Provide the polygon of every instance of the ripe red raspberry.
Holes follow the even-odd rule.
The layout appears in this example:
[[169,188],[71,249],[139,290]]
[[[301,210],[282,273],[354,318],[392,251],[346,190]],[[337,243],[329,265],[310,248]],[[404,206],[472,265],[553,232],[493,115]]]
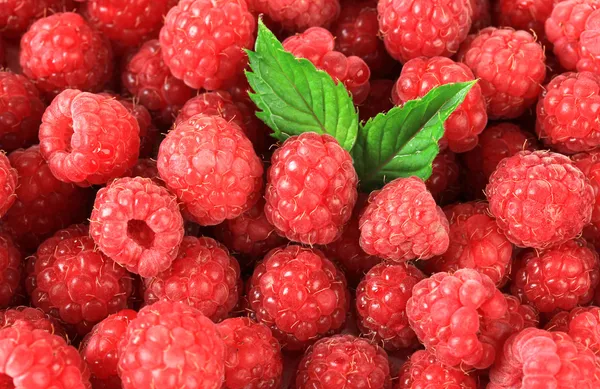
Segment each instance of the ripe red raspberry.
[[365,101],[369,93],[370,86],[369,82],[370,74],[370,69],[363,59],[357,56],[346,56],[344,53],[334,50],[335,38],[328,30],[320,27],[313,27],[301,33],[290,37],[283,41],[283,46],[285,50],[300,58],[305,58],[311,61],[317,68],[325,71],[335,80],[342,82],[351,94],[355,104],[360,104]]
[[451,272],[463,268],[475,269],[479,272],[488,276],[498,286],[504,285],[510,272],[513,248],[510,242],[498,228],[495,219],[487,215],[487,207],[481,207],[475,204],[467,203],[453,205],[443,208],[450,223],[449,233],[450,243],[447,251],[441,255],[433,258],[425,264],[430,272]]
[[419,350],[412,354],[409,359],[402,366],[398,376],[398,382],[394,389],[433,388],[478,389],[477,382],[475,378],[458,368],[445,366],[436,359],[435,355],[425,350]]
[[495,338],[489,339],[489,334],[482,332],[482,324],[488,321],[494,321],[504,318],[509,310],[506,299],[488,276],[471,269],[461,269],[452,274],[443,272],[437,273],[415,285],[412,296],[408,301],[406,311],[410,324],[421,342],[443,363],[449,366],[467,365],[480,369],[488,368],[494,361],[496,350]]
[[258,259],[262,259],[267,252],[275,248],[285,244],[287,240],[277,234],[273,225],[269,223],[264,212],[264,200],[261,198],[251,209],[234,219],[226,220],[221,225],[216,226],[215,233],[218,239],[222,242],[231,250],[241,254],[251,261]]
[[553,51],[560,63],[566,70],[589,71],[596,73],[600,72],[600,59],[596,37],[598,33],[598,22],[600,15],[600,2],[596,0],[568,0],[557,2],[545,23],[545,31],[547,39],[554,45]]
[[168,190],[149,179],[138,177],[131,178],[125,177],[116,180],[98,191],[90,219],[90,235],[101,251],[117,263],[131,271],[144,277],[152,277],[169,268],[176,256],[184,235],[183,220],[176,198]]
[[120,177],[137,162],[140,147],[139,126],[137,120],[121,103],[109,97],[71,89],[67,89],[58,95],[52,102],[43,115],[39,133],[40,149],[52,172],[59,180],[83,186],[102,184],[113,178]]
[[311,245],[329,244],[340,237],[344,227],[350,218],[357,199],[357,187],[358,179],[350,156],[332,136],[313,133],[305,133],[288,138],[273,154],[267,176],[265,213],[268,221],[273,224],[278,232],[290,240]]
[[311,27],[328,27],[338,16],[340,12],[340,7],[339,0],[308,0],[304,1],[298,0],[250,0],[250,4],[256,13],[264,13],[269,19],[282,25],[285,29],[293,32],[298,31],[303,31]]
[[88,235],[88,227],[81,225],[76,225],[61,230],[41,244],[34,256],[30,257],[27,266],[28,274],[26,284],[33,305],[74,327],[79,334],[86,334],[92,327],[110,314],[126,308],[128,299],[132,291],[131,277],[128,272],[96,249],[94,242]]
[[594,354],[583,345],[576,342],[569,336],[562,332],[550,332],[535,328],[527,328],[522,331],[510,337],[489,374],[490,382],[486,388],[491,389],[524,388],[594,388],[600,384],[598,377],[599,370],[596,365]]
[[247,318],[232,318],[224,321],[217,325],[217,329],[225,344],[226,349],[225,364],[225,379],[223,389],[273,389],[280,388],[283,368],[282,357],[279,344],[272,334],[268,327]]
[[16,200],[2,220],[2,229],[11,235],[17,244],[27,253],[35,251],[41,242],[59,230],[75,223],[83,222],[89,215],[88,207],[91,203],[90,190],[60,181],[53,176],[47,163],[41,155],[39,146],[33,146],[25,150],[21,149],[13,151],[9,156],[10,163],[18,173],[18,184],[16,188]]
[[74,5],[71,0],[5,0],[0,5],[0,32],[5,37],[14,38],[18,38],[21,34],[25,32],[32,22],[46,15],[67,9],[72,9]]
[[131,94],[139,103],[158,116],[162,124],[170,126],[174,117],[181,108],[195,93],[182,81],[174,77],[163,60],[162,53],[159,41],[155,39],[145,42],[138,51],[127,57],[121,75],[121,81],[124,93]]
[[469,2],[462,0],[428,0],[424,3],[417,0],[380,0],[378,4],[379,25],[387,51],[394,58],[404,63],[411,59],[423,56],[428,57],[442,56],[449,57],[458,51],[459,45],[466,39],[472,24],[472,12]]
[[576,167],[581,170],[589,181],[594,191],[594,203],[592,213],[591,223],[595,224],[600,223],[600,152],[595,151],[588,153],[580,153],[573,156],[572,159]]
[[118,0],[87,0],[84,5],[82,11],[91,25],[98,29],[118,47],[135,47],[151,38],[157,37],[165,16],[170,8],[176,4],[178,0],[138,0],[125,2]]
[[[407,102],[424,96],[435,87],[449,83],[469,81],[476,79],[470,69],[464,64],[455,62],[449,58],[439,57],[429,58],[421,57],[412,59],[406,62],[392,92],[392,98],[395,104],[402,106]],[[464,152],[470,150],[476,146],[478,141],[478,136],[484,129],[487,123],[486,104],[481,88],[477,82],[471,89],[463,102],[444,123],[444,138],[440,141],[442,145],[447,145],[454,152]]]
[[356,292],[356,306],[358,317],[358,324],[361,331],[367,338],[372,339],[381,344],[384,349],[391,351],[412,347],[418,344],[414,331],[410,328],[406,314],[406,303],[411,296],[413,287],[420,281],[424,279],[425,275],[413,265],[405,263],[400,264],[388,263],[383,263],[373,267],[365,276],[358,286]]
[[136,319],[132,320],[119,347],[119,372],[123,385],[123,389],[148,389],[160,387],[169,388],[185,388],[220,389],[223,381],[225,366],[225,346],[217,331],[216,326],[198,310],[186,304],[162,301],[145,307],[140,310]]
[[18,293],[21,286],[22,272],[22,256],[19,250],[15,245],[13,241],[8,234],[0,233],[0,307],[5,308],[11,306],[16,294]]
[[16,199],[15,193],[17,188],[18,178],[17,171],[12,167],[8,157],[4,153],[0,152],[0,217],[4,216],[14,204]]
[[369,94],[364,102],[359,106],[359,114],[360,120],[365,122],[374,117],[380,113],[389,111],[394,105],[391,99],[391,95],[394,84],[394,81],[386,79],[378,79],[370,81],[370,87]]
[[360,219],[359,223],[360,231],[360,245],[366,253],[395,261],[404,261],[414,259],[427,259],[445,252],[449,244],[448,232],[449,228],[447,219],[421,180],[415,177],[397,179],[385,185],[382,190],[372,192],[369,198],[369,202]]
[[340,238],[328,244],[321,247],[322,250],[328,258],[339,264],[344,273],[349,284],[353,286],[357,285],[370,269],[382,261],[382,259],[372,255],[366,254],[360,246],[359,241],[360,234],[359,225],[359,219],[367,203],[367,196],[360,193],[350,220],[346,226]]
[[564,242],[576,237],[590,220],[594,201],[593,188],[580,170],[575,167],[568,157],[547,151],[521,151],[513,156],[502,160],[490,178],[486,190],[491,212],[496,218],[498,225],[512,243],[521,247],[543,248]]
[[447,149],[438,154],[433,161],[432,166],[432,173],[425,183],[427,188],[436,202],[441,205],[450,203],[456,200],[460,193],[460,167],[455,154],[451,151]]
[[212,90],[226,88],[234,84],[237,78],[241,76],[247,60],[244,50],[250,48],[254,42],[254,34],[256,27],[256,20],[249,11],[245,0],[182,0],[168,12],[159,37],[163,59],[173,75],[191,88]]
[[21,327],[9,327],[0,330],[0,380],[0,387],[19,389],[44,389],[48,388],[67,389],[91,389],[88,369],[75,348],[67,344],[63,338],[43,330],[33,330]]
[[182,241],[177,257],[168,269],[152,278],[145,279],[145,292],[144,297],[146,304],[151,304],[159,300],[178,301],[183,302],[197,309],[213,321],[219,321],[225,318],[238,302],[242,288],[240,276],[240,269],[236,259],[231,256],[226,247],[211,238],[204,237],[198,238],[188,236]]
[[480,31],[469,39],[461,48],[458,58],[470,68],[477,79],[487,103],[487,112],[490,119],[508,119],[515,118],[521,115],[531,106],[535,103],[542,89],[541,84],[545,80],[546,73],[544,49],[529,32],[520,30],[516,31],[509,28],[501,28],[489,27]]
[[502,159],[513,156],[520,151],[527,150],[532,151],[538,149],[538,143],[534,136],[513,123],[504,122],[488,126],[485,130],[479,137],[479,143],[475,148],[461,155],[461,161],[465,170],[462,178],[463,188],[473,199],[485,198],[485,188],[488,182],[490,175],[495,171],[498,164]]
[[295,388],[300,389],[318,388],[359,387],[378,389],[385,389],[391,387],[390,369],[386,352],[378,346],[370,343],[366,340],[350,335],[336,335],[319,341],[306,351],[299,365],[295,380]]
[[597,355],[600,351],[600,308],[596,307],[577,307],[569,311],[562,311],[553,316],[551,320],[546,324],[545,329],[554,332],[558,331],[567,333],[574,341],[585,346]]
[[[546,145],[550,146],[562,153],[570,154],[582,151],[588,151],[600,147],[600,124],[596,122],[595,117],[600,111],[596,106],[600,103],[600,76],[589,72],[580,73],[564,73],[552,79],[543,92],[538,102],[537,109],[536,132]],[[586,104],[578,104],[579,100],[585,100]]]
[[487,27],[491,25],[492,17],[490,7],[490,0],[470,0],[470,4],[472,9],[472,24],[470,32],[475,33],[482,29]]
[[292,245],[270,251],[262,262],[257,265],[250,281],[248,296],[249,304],[257,320],[270,327],[275,337],[279,340],[283,347],[290,350],[301,349],[320,338],[341,329],[345,321],[349,303],[349,296],[344,275],[319,250]]
[[253,149],[252,145],[239,126],[218,116],[207,116],[199,114],[182,123],[169,132],[160,145],[157,163],[160,176],[172,192],[176,194],[193,220],[202,225],[216,225],[227,219],[236,218],[256,204],[260,196],[262,185],[263,165]]
[[36,21],[25,34],[21,40],[20,64],[25,75],[36,83],[37,87],[42,91],[54,95],[65,89],[80,89],[86,91],[99,91],[111,76],[113,65],[111,46],[101,33],[93,29],[80,15],[70,12],[54,14]]
[[136,318],[137,312],[129,309],[125,309],[109,316],[94,326],[92,330],[84,339],[80,347],[80,353],[83,359],[91,373],[90,380],[94,389],[98,388],[103,389],[121,389],[121,381],[118,375],[118,346],[125,334],[129,323]]
[[43,330],[62,337],[66,339],[66,335],[62,326],[56,319],[49,315],[45,314],[42,310],[35,308],[21,306],[0,311],[0,328],[13,327],[25,327],[30,330]]
[[41,123],[42,115],[45,109],[45,105],[41,99],[38,91],[34,85],[22,75],[14,74],[10,72],[2,71],[0,75],[0,148],[5,151],[9,152],[21,147],[25,147],[29,146],[37,141],[38,130]]
[[494,13],[497,25],[505,27],[511,27],[517,30],[522,30],[534,33],[536,37],[540,38],[545,42],[545,31],[544,27],[546,20],[550,15],[555,4],[561,0],[499,0],[495,5]]
[[582,240],[571,240],[544,250],[529,249],[522,251],[514,264],[513,281],[511,288],[512,294],[518,296],[524,301],[529,303],[541,312],[551,312],[557,309],[570,310],[578,305],[584,305],[592,301],[595,289],[598,284],[600,275],[598,254]]

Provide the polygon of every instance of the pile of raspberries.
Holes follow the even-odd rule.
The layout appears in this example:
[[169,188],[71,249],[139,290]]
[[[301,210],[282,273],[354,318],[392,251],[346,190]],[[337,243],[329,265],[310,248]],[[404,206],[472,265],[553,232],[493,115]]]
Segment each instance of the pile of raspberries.
[[[587,389],[600,388],[600,90],[600,0],[4,0],[0,6],[0,389]],[[363,192],[350,155],[332,136],[307,132],[276,143],[269,128],[257,118],[243,71],[249,67],[245,49],[253,49],[260,16],[294,56],[305,58],[347,88],[363,120],[422,96],[441,84],[478,80],[447,121],[430,179],[398,178],[369,193]]]

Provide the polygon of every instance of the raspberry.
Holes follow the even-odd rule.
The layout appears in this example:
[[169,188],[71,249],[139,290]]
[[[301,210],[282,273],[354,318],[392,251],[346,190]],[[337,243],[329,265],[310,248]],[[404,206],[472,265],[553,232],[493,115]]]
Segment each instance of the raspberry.
[[488,126],[485,130],[479,137],[479,143],[475,148],[461,155],[461,160],[466,171],[462,180],[463,182],[465,191],[469,193],[472,198],[483,198],[485,189],[491,174],[495,171],[498,164],[502,159],[513,156],[520,151],[527,150],[532,151],[538,149],[538,143],[534,136],[513,123],[504,122]]
[[380,0],[378,4],[379,25],[387,51],[394,58],[404,63],[410,60],[421,56],[430,57],[440,56],[449,57],[458,51],[459,45],[464,41],[468,34],[472,23],[472,11],[467,0],[427,0],[423,2],[416,0]]
[[173,75],[191,88],[212,90],[224,88],[233,84],[242,73],[247,61],[244,50],[253,46],[256,20],[248,10],[245,0],[182,0],[168,12],[163,26],[160,32],[160,42],[163,58]]
[[339,0],[255,0],[249,1],[256,13],[263,13],[273,21],[282,25],[286,30],[293,31],[302,31],[312,27],[328,27],[338,16],[340,12],[340,7]]
[[390,97],[394,83],[394,81],[385,79],[378,79],[370,81],[370,87],[369,94],[359,108],[359,112],[360,120],[365,122],[374,117],[380,113],[389,111],[394,106]]
[[577,307],[572,310],[559,312],[546,324],[545,329],[554,332],[558,331],[567,333],[576,343],[581,344],[596,354],[600,353],[600,308],[596,307]]
[[455,201],[460,193],[460,184],[459,180],[460,172],[460,167],[454,153],[448,150],[444,150],[437,155],[433,161],[432,166],[432,172],[430,177],[424,182],[427,188],[430,192],[437,204],[446,204]]
[[91,373],[90,380],[94,388],[117,389],[121,389],[121,382],[118,376],[118,349],[119,343],[125,334],[129,323],[136,318],[137,314],[134,310],[127,309],[118,312],[109,316],[96,325],[92,330],[84,339],[80,347],[80,353],[84,361],[87,365]]
[[427,264],[428,270],[435,272],[443,271],[450,272],[463,268],[470,268],[488,276],[497,286],[501,286],[507,281],[512,260],[512,244],[498,228],[495,220],[486,214],[487,207],[477,209],[478,205],[466,203],[447,206],[444,210],[450,224],[449,233],[450,243],[447,251],[440,256],[432,258]]
[[176,194],[193,220],[202,225],[216,225],[227,219],[236,218],[256,204],[260,196],[262,184],[263,167],[250,142],[239,126],[218,116],[207,116],[199,114],[180,124],[170,131],[160,145],[157,164],[160,176],[172,192]]
[[[565,73],[556,77],[547,85],[538,102],[537,109],[536,131],[544,143],[563,153],[571,154],[582,151],[588,151],[600,147],[600,126],[594,118],[600,111],[596,106],[600,101],[600,76],[589,72],[580,73]],[[585,104],[577,103],[582,100],[586,100]]]
[[221,388],[224,375],[225,346],[217,331],[216,326],[198,310],[182,303],[159,302],[141,309],[136,319],[132,320],[119,348],[120,353],[118,366],[124,389],[147,389],[160,387],[169,388],[192,388],[215,389]]
[[17,184],[18,178],[16,169],[13,168],[8,158],[4,153],[0,152],[0,217],[4,216],[10,209],[13,205],[16,199],[15,193],[17,188]]
[[0,75],[0,123],[0,148],[9,152],[21,147],[27,147],[36,142],[38,131],[45,105],[40,98],[40,94],[34,85],[22,75],[14,74],[10,72],[2,71]]
[[39,133],[40,149],[54,176],[63,182],[72,182],[81,186],[102,184],[122,175],[137,162],[140,147],[139,128],[137,120],[123,105],[110,97],[69,89],[59,94],[52,102],[43,115]]
[[494,363],[496,343],[480,330],[483,322],[500,320],[505,317],[508,311],[508,305],[506,299],[488,276],[471,269],[461,269],[452,274],[443,272],[437,273],[415,285],[406,307],[406,312],[411,326],[420,340],[431,353],[442,363],[449,366],[467,365],[482,370]]
[[286,243],[286,239],[277,234],[274,227],[269,223],[264,212],[264,200],[261,198],[251,209],[234,219],[227,220],[221,224],[217,226],[215,231],[217,238],[233,251],[248,257],[252,260],[258,259],[262,259],[267,252]]
[[567,0],[557,2],[545,23],[545,31],[547,39],[554,45],[553,51],[562,65],[566,70],[589,71],[596,73],[600,72],[600,59],[596,41],[598,18],[600,14],[600,3],[596,0]]
[[355,3],[344,4],[340,14],[331,30],[332,34],[336,37],[335,42],[335,49],[347,56],[356,56],[365,61],[371,71],[378,74],[389,70],[394,64],[393,60],[386,51],[384,44],[378,37],[379,31],[376,2],[369,0]]
[[84,222],[89,214],[88,206],[90,202],[90,190],[60,181],[54,177],[47,162],[43,159],[39,146],[33,146],[27,149],[16,150],[9,154],[10,163],[18,173],[18,184],[16,188],[16,200],[2,220],[2,229],[11,235],[17,244],[26,252],[34,252],[42,241],[49,237],[57,231],[74,223]]
[[248,299],[250,307],[257,320],[270,327],[274,335],[281,343],[284,348],[292,350],[301,349],[320,338],[341,329],[345,321],[349,303],[349,296],[344,275],[319,250],[293,245],[289,245],[269,252],[261,263],[256,266],[249,285]]
[[226,345],[225,370],[225,379],[223,388],[230,389],[271,389],[280,388],[283,368],[282,357],[279,344],[272,334],[268,327],[247,318],[232,318],[224,321],[216,327]]
[[92,327],[110,314],[125,308],[132,289],[131,278],[128,272],[96,249],[94,242],[88,235],[88,227],[81,225],[75,225],[59,231],[40,245],[35,256],[29,258],[27,266],[28,274],[26,283],[33,305],[74,327],[79,334],[86,334]]
[[169,268],[176,256],[184,234],[183,221],[176,198],[163,187],[148,179],[139,177],[131,178],[119,178],[98,191],[90,219],[90,235],[103,253],[132,272],[145,277],[152,277]]
[[163,19],[170,8],[176,4],[177,0],[140,0],[124,2],[117,0],[88,0],[83,7],[83,12],[90,23],[112,41],[116,46],[127,47],[134,47],[148,40],[157,36],[162,25]]
[[33,24],[21,40],[20,64],[25,75],[36,83],[37,87],[42,91],[54,95],[65,89],[80,89],[86,91],[98,91],[111,78],[113,61],[110,45],[101,33],[92,28],[80,15],[70,12],[56,14],[40,19]]
[[91,389],[88,370],[75,348],[67,344],[63,338],[43,330],[32,330],[21,327],[9,327],[0,330],[0,386],[4,388],[25,389],[44,389],[48,388],[65,389]]
[[0,31],[4,37],[17,38],[26,31],[30,24],[37,19],[54,12],[73,7],[72,0],[7,0],[0,3]]
[[425,350],[419,350],[412,354],[409,359],[402,366],[398,376],[398,382],[394,389],[431,388],[443,388],[478,389],[476,379],[460,369],[452,367],[448,367],[444,365],[436,359],[435,355]]
[[346,226],[340,238],[328,244],[321,247],[327,258],[336,261],[341,267],[344,272],[348,282],[353,286],[357,285],[367,272],[374,266],[382,261],[382,259],[372,255],[366,254],[360,246],[359,241],[360,234],[359,225],[359,219],[367,203],[367,196],[360,193],[350,220]]
[[470,0],[470,4],[472,9],[472,24],[470,32],[475,33],[482,29],[487,27],[491,25],[491,19],[490,0]]
[[7,307],[11,305],[14,297],[19,290],[21,282],[22,267],[21,263],[22,257],[20,252],[13,242],[9,235],[0,232],[0,307]]
[[496,218],[498,225],[512,243],[521,247],[543,248],[564,242],[576,237],[590,220],[594,201],[593,189],[582,172],[573,165],[569,158],[560,154],[544,151],[522,151],[501,161],[490,178],[486,190],[491,212]]
[[382,258],[397,261],[404,261],[412,259],[427,259],[445,252],[449,245],[448,228],[448,221],[421,180],[415,177],[399,178],[385,185],[382,190],[372,192],[369,198],[369,203],[359,221],[360,235],[360,245],[367,254],[376,255]]
[[[396,105],[404,105],[407,101],[416,99],[424,96],[435,87],[449,83],[470,81],[475,79],[470,69],[465,65],[444,57],[427,58],[421,57],[412,59],[406,62],[392,92],[392,99]],[[479,85],[475,84],[469,92],[463,102],[444,123],[445,132],[441,143],[446,145],[454,152],[464,152],[470,150],[476,146],[478,141],[478,136],[483,130],[487,122],[486,103]]]
[[266,203],[264,210],[268,221],[274,225],[279,234],[293,241],[314,245],[331,243],[341,236],[344,226],[348,222],[357,199],[357,187],[358,179],[349,153],[343,149],[332,136],[313,133],[304,133],[289,138],[274,152],[271,161],[271,166],[267,172]]
[[148,158],[139,159],[135,165],[132,168],[127,176],[130,177],[138,177],[151,179],[153,181],[157,184],[162,185],[162,182],[158,176],[158,170],[156,161]]
[[325,71],[335,80],[341,81],[352,95],[355,104],[361,104],[368,97],[370,86],[369,82],[370,74],[370,69],[363,59],[357,56],[346,56],[344,53],[334,50],[335,38],[330,32],[323,28],[319,27],[313,27],[300,34],[295,35],[288,38],[283,41],[283,46],[285,50],[300,58],[305,58],[311,61],[317,68]]
[[150,111],[158,115],[162,123],[170,126],[174,117],[181,108],[194,94],[193,90],[186,86],[184,82],[172,76],[167,66],[163,60],[159,40],[149,40],[142,45],[138,51],[127,57],[121,75],[121,81],[124,93],[129,93]]
[[490,119],[508,119],[515,118],[521,115],[531,106],[535,103],[542,89],[540,84],[545,80],[546,73],[544,49],[529,32],[507,28],[488,27],[480,31],[469,39],[461,48],[458,58],[470,68],[477,79],[487,103],[487,112]]
[[535,328],[527,328],[509,338],[495,365],[490,370],[488,389],[521,388],[570,388],[574,387],[593,388],[599,384],[598,375],[594,354],[584,346],[575,342],[570,336],[561,332],[550,332]]
[[572,159],[576,167],[581,170],[589,181],[594,191],[594,202],[591,221],[593,223],[600,223],[600,152],[591,152],[589,153],[582,153],[574,155]]
[[42,310],[34,308],[21,306],[0,311],[0,328],[12,327],[16,327],[20,328],[25,327],[30,330],[43,330],[53,334],[57,335],[66,339],[66,335],[60,323],[54,318],[46,314]]
[[148,110],[142,105],[136,103],[129,99],[124,99],[119,97],[117,99],[131,114],[136,120],[140,129],[139,133],[140,137],[140,146],[139,157],[142,158],[154,156],[159,142],[160,134],[159,130],[154,125],[152,122],[152,118]]
[[541,38],[545,42],[545,35],[544,24],[550,15],[555,4],[562,0],[500,0],[495,5],[494,14],[498,26],[511,27],[517,30],[522,30],[534,33],[536,37]]
[[418,344],[414,331],[410,328],[406,314],[406,303],[411,296],[413,287],[426,276],[411,264],[401,263],[403,264],[383,263],[373,267],[365,276],[356,289],[356,305],[358,316],[358,324],[361,331],[367,337],[381,343],[384,348],[389,351],[412,347]]
[[202,312],[206,316],[215,322],[224,319],[238,302],[241,290],[240,269],[237,262],[223,245],[210,238],[197,238],[188,236],[184,238],[176,258],[168,269],[152,278],[145,279],[146,288],[144,297],[146,304],[151,304],[159,300],[177,301],[186,303]]
[[600,275],[598,254],[582,240],[571,240],[562,244],[543,250],[528,249],[521,252],[514,265],[513,282],[511,286],[511,291],[513,295],[519,296],[522,300],[531,304],[541,312],[551,312],[557,309],[570,310],[578,305],[584,305],[592,301],[595,288],[598,284]]
[[390,369],[386,352],[376,345],[370,344],[367,340],[348,335],[338,335],[320,340],[307,350],[300,363],[295,380],[296,388],[301,389],[316,388],[360,387],[378,389],[391,388]]

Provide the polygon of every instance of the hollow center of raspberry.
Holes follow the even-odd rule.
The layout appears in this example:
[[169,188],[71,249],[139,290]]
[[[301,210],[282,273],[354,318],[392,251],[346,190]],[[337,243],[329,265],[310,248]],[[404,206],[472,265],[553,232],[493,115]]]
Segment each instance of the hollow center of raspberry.
[[155,236],[155,234],[146,223],[145,221],[141,220],[130,220],[128,223],[128,230],[127,228],[128,237],[144,248],[149,248],[152,246]]
[[0,389],[14,389],[15,387],[13,383],[13,379],[8,376],[9,375],[4,374],[0,374]]

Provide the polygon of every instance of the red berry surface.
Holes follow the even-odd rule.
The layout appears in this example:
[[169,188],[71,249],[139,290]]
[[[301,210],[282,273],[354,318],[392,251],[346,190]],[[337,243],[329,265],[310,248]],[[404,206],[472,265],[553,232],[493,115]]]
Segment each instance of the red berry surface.
[[456,200],[460,193],[460,166],[456,156],[451,150],[447,149],[440,152],[432,162],[432,172],[430,177],[424,182],[427,188],[436,202],[442,205],[450,203]]
[[496,24],[500,26],[511,27],[517,30],[522,30],[534,33],[537,38],[545,41],[545,23],[552,11],[555,4],[562,0],[499,0],[495,5],[494,14]]
[[159,129],[154,126],[150,112],[142,105],[130,99],[117,98],[118,100],[132,115],[137,121],[139,127],[140,143],[139,157],[142,158],[156,156],[156,154],[160,137]]
[[428,388],[445,388],[468,389],[476,389],[478,388],[476,379],[458,368],[445,366],[436,359],[435,355],[425,350],[420,350],[413,353],[407,361],[402,366],[398,376],[398,381],[394,388],[399,389]]
[[16,295],[20,290],[23,270],[21,253],[9,235],[5,233],[0,233],[0,307],[5,308],[13,305],[13,302]]
[[478,31],[491,25],[492,21],[492,16],[491,11],[490,0],[469,0],[472,11],[472,24],[470,32],[475,33]]
[[8,0],[0,3],[0,31],[4,37],[13,38],[17,38],[21,36],[34,21],[53,12],[59,12],[74,6],[72,0]]
[[162,182],[158,176],[158,172],[157,163],[155,160],[148,158],[140,158],[137,162],[132,168],[127,176],[131,177],[135,177],[148,178],[152,180],[156,183],[162,185]]
[[310,27],[328,27],[337,17],[340,11],[340,0],[249,0],[254,11],[265,14],[273,21],[283,26],[286,30],[293,31],[303,31]]
[[56,335],[66,338],[66,335],[62,326],[55,318],[45,313],[41,309],[22,306],[18,306],[0,311],[0,328],[11,327],[25,327],[30,330],[43,330]]
[[600,308],[594,306],[592,307],[577,307],[569,311],[562,311],[553,316],[551,320],[546,324],[545,329],[554,332],[558,331],[567,333],[574,341],[583,345],[592,351],[597,355],[600,351]]
[[13,205],[16,199],[16,195],[15,195],[18,183],[18,177],[17,172],[11,164],[9,159],[5,154],[0,152],[0,217],[4,216]]
[[391,80],[385,79],[376,79],[370,81],[370,87],[369,94],[363,103],[359,107],[359,114],[360,120],[365,122],[374,117],[383,112],[388,112],[394,105],[391,98],[392,89],[395,83]]

